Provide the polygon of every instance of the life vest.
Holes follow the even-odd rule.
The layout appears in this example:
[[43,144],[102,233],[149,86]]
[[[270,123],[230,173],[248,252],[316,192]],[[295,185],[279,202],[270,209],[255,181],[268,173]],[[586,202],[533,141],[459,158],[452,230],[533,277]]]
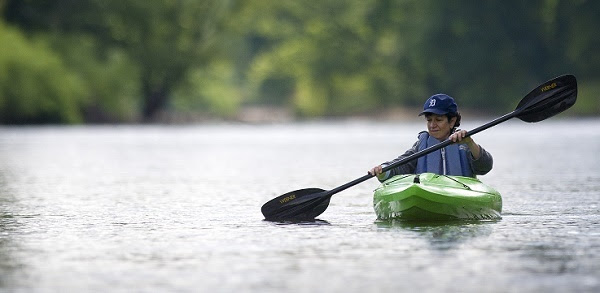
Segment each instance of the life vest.
[[[420,157],[417,162],[415,173],[419,174],[428,172],[443,175],[452,175],[459,176],[474,177],[471,164],[468,158],[469,155],[468,148],[465,144],[452,144],[444,148],[435,151],[425,156]],[[440,142],[426,132],[421,132],[419,135],[419,139],[418,152]]]

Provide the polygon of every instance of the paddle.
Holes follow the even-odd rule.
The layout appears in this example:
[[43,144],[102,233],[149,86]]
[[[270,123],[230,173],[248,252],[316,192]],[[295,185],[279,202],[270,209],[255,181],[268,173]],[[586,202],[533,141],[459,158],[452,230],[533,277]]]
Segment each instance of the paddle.
[[[572,75],[564,75],[546,82],[534,89],[521,100],[515,110],[479,127],[467,132],[466,136],[470,136],[515,117],[527,122],[538,122],[562,112],[576,103],[577,89],[576,78]],[[312,220],[326,210],[332,195],[374,177],[374,175],[368,174],[328,191],[317,188],[311,188],[292,191],[268,201],[262,206],[261,211],[267,221],[299,221]],[[427,148],[383,168],[384,172],[454,143],[448,139],[437,144]]]

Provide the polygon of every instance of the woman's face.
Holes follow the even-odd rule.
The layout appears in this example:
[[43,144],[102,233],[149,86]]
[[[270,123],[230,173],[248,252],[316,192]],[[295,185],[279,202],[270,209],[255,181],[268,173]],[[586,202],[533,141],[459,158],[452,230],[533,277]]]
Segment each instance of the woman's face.
[[451,129],[453,128],[457,117],[454,117],[449,120],[447,116],[445,115],[430,114],[426,114],[426,118],[428,131],[430,136],[432,136],[438,140],[442,141],[449,137]]

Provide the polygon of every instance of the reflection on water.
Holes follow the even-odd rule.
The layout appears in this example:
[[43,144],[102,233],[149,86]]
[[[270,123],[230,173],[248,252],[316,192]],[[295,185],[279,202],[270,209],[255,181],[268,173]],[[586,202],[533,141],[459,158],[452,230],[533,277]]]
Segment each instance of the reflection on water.
[[265,219],[265,222],[270,222],[274,224],[274,225],[283,226],[289,225],[306,226],[316,226],[331,225],[328,221],[317,219],[313,219],[315,220],[305,221],[283,221],[279,222],[275,221],[266,221]]
[[462,243],[481,237],[489,236],[493,230],[493,224],[499,221],[451,221],[425,222],[403,221],[391,219],[393,220],[377,220],[375,223],[378,228],[384,228],[388,230],[401,229],[415,233],[419,238],[427,240],[431,247],[437,250],[448,250],[456,248]]

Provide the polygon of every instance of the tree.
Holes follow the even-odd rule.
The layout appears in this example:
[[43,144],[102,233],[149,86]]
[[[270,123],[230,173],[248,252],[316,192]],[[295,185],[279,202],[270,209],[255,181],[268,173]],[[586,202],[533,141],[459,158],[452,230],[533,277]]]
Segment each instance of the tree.
[[344,115],[376,110],[391,106],[418,106],[431,94],[445,92],[458,98],[462,107],[501,112],[513,107],[515,98],[542,81],[564,73],[574,73],[580,82],[580,99],[575,107],[582,113],[600,112],[600,104],[592,94],[600,88],[600,54],[595,54],[600,43],[593,29],[600,25],[598,2],[578,0],[545,0],[492,2],[416,0],[247,1],[191,0],[67,0],[57,1],[5,0],[0,2],[0,12],[23,38],[23,43],[35,48],[66,76],[71,76],[72,89],[78,88],[86,97],[64,100],[74,104],[88,121],[155,121],[164,111],[193,109],[229,117],[234,117],[241,103],[270,104],[288,107],[300,116]]
[[145,121],[150,121],[156,118],[168,105],[173,89],[184,80],[190,68],[201,66],[209,57],[220,20],[226,11],[228,5],[227,1],[211,0],[184,0],[176,1],[154,0],[132,0],[128,1],[116,0],[96,0],[103,17],[103,25],[106,29],[105,34],[101,34],[101,38],[110,44],[114,44],[126,50],[139,69],[141,90],[144,97],[142,115]]
[[[214,51],[213,45],[217,37],[219,23],[229,7],[229,1],[209,0],[180,0],[176,1],[162,0],[67,0],[63,1],[8,1],[5,13],[9,21],[18,23],[30,32],[46,32],[64,37],[73,36],[83,39],[87,37],[93,38],[92,42],[97,46],[97,58],[105,58],[117,49],[124,51],[137,69],[140,91],[143,96],[142,107],[142,116],[144,121],[152,121],[168,106],[172,91],[182,82],[191,68],[202,66]],[[65,54],[70,54],[69,48],[65,48]]]
[[21,34],[19,30],[6,26],[0,19],[0,73],[0,122],[11,124],[52,123],[77,123],[83,121],[79,109],[85,102],[84,98],[87,93],[82,80],[76,75],[69,71],[59,56],[48,49],[47,43],[42,40],[31,41]]
[[[301,116],[319,116],[329,114],[351,113],[372,109],[377,106],[380,89],[374,87],[381,76],[377,74],[382,64],[377,62],[372,51],[375,36],[366,23],[370,8],[376,1],[356,1],[339,0],[326,2],[304,1],[248,2],[241,4],[234,17],[236,21],[232,28],[248,40],[248,50],[252,55],[248,63],[246,79],[258,102],[267,97],[271,100],[280,99],[277,103],[290,105]],[[275,92],[279,97],[271,98]]]

